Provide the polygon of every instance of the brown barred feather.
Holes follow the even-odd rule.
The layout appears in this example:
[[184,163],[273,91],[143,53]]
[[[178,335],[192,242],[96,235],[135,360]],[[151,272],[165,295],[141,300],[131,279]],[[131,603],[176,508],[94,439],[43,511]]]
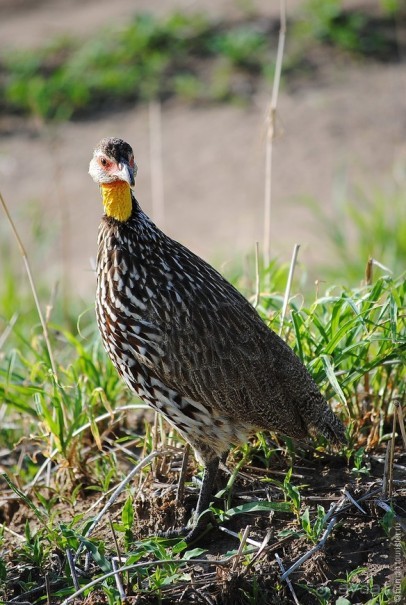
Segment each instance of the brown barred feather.
[[[124,222],[105,215],[101,222],[98,241],[96,310],[98,323],[104,345],[117,370],[130,388],[153,408],[162,413],[194,448],[198,457],[206,467],[217,462],[231,445],[245,442],[249,435],[259,430],[275,431],[299,439],[310,433],[320,433],[336,444],[344,440],[344,427],[329,408],[308,371],[286,343],[267,327],[249,302],[212,267],[189,250],[160,231],[141,209],[132,193],[132,215]],[[123,141],[109,139],[95,150],[122,162]],[[211,493],[203,502],[207,506]]]

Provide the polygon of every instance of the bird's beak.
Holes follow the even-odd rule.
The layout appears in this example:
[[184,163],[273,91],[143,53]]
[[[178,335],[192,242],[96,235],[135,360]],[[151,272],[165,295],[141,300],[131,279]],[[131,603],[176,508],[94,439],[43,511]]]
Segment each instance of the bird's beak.
[[124,181],[128,183],[132,188],[135,184],[134,168],[131,167],[126,160],[123,160],[118,163],[118,171],[117,175],[119,179]]

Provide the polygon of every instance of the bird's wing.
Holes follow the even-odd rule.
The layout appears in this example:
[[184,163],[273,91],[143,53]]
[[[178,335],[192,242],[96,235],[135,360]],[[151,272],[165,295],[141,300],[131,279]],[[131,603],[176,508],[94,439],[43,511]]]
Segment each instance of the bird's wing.
[[[264,415],[270,416],[270,410],[284,410],[286,417],[297,416],[286,397],[286,382],[290,377],[290,368],[301,365],[289,347],[267,327],[247,300],[213,268],[181,245],[153,229],[158,235],[153,245],[138,246],[136,254],[126,255],[127,274],[122,277],[122,290],[115,293],[116,298],[122,298],[122,310],[118,312],[120,326],[125,326],[126,354],[133,354],[137,361],[148,368],[148,374],[184,398],[199,402],[207,408],[220,410],[227,416],[251,421],[252,426],[265,426],[272,423],[270,418],[264,425]],[[121,260],[117,249],[115,265],[120,266]],[[287,424],[279,421],[280,426]]]
[[[170,306],[159,326],[160,336],[159,346],[161,355],[155,356],[153,370],[156,376],[183,396],[210,406],[221,404],[231,414],[249,405],[251,400],[256,399],[257,402],[267,396],[270,382],[277,383],[272,380],[273,370],[273,354],[267,338],[272,334],[246,300],[225,281],[222,289],[216,296],[212,291],[208,299],[204,289],[195,291],[187,300],[179,301],[175,293]],[[276,395],[277,389],[272,392]]]

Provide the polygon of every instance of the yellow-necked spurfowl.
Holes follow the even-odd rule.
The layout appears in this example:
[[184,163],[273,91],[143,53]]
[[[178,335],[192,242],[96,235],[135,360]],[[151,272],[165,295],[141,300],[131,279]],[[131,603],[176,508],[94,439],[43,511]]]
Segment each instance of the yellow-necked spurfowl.
[[137,170],[132,149],[129,144],[118,138],[105,138],[96,146],[88,173],[100,186],[105,213],[99,229],[97,267],[97,320],[105,348],[117,370],[131,390],[166,418],[191,445],[205,470],[193,524],[185,531],[187,541],[195,540],[202,528],[202,521],[196,521],[209,504],[220,459],[233,444],[244,443],[252,433],[262,430],[274,431],[298,439],[317,432],[336,444],[344,440],[344,427],[328,406],[305,367],[286,343],[268,328],[248,301],[212,267],[189,250],[160,231],[141,209],[131,190]]

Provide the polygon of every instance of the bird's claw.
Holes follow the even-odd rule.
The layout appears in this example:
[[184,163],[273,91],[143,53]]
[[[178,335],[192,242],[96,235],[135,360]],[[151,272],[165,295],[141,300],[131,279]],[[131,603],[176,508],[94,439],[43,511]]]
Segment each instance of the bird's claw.
[[157,536],[167,539],[174,539],[178,538],[181,539],[188,544],[190,544],[194,542],[212,528],[213,524],[206,522],[202,523],[198,523],[190,527],[184,527],[176,529],[172,529],[164,532],[159,532]]
[[182,528],[173,529],[165,531],[161,531],[156,534],[160,537],[168,539],[181,538],[182,538],[187,535],[190,530],[188,527],[180,527]]

